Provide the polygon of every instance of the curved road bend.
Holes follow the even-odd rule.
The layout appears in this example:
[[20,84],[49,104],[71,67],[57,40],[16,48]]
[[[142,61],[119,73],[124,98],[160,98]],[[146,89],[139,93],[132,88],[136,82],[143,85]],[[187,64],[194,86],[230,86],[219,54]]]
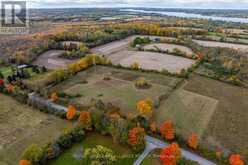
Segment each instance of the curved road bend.
[[[158,139],[154,138],[150,136],[146,136],[145,138],[146,142],[146,147],[144,151],[140,156],[135,162],[133,165],[140,165],[141,163],[148,154],[153,150],[157,148],[163,148],[169,145],[166,143]],[[182,156],[187,159],[193,161],[197,162],[202,165],[217,165],[217,164],[195,154],[186,150],[182,149]]]

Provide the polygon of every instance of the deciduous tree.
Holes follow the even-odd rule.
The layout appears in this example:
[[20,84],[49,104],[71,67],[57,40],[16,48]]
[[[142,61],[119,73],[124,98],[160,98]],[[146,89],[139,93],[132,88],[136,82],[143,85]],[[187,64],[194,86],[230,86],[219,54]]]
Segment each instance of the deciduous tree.
[[240,155],[238,154],[232,154],[229,159],[229,161],[230,165],[244,165],[244,161],[242,160]]
[[140,112],[138,113],[142,116],[147,117],[151,116],[153,108],[152,100],[150,99],[144,99],[146,100],[142,100],[138,102],[136,106],[138,111]]
[[111,165],[115,164],[117,160],[118,160],[116,155],[115,154],[112,150],[102,146],[99,145],[94,148],[89,148],[84,151],[84,157],[86,162],[85,162],[86,164],[97,165]]
[[136,150],[138,150],[143,147],[145,143],[144,139],[145,135],[145,131],[144,128],[139,127],[135,127],[135,128],[130,129],[128,133],[128,143]]
[[76,113],[76,108],[74,106],[70,105],[69,105],[66,116],[68,120],[71,120],[75,117]]
[[26,160],[20,160],[19,163],[19,165],[32,165],[32,163],[30,161]]
[[197,149],[198,143],[198,138],[197,134],[193,133],[192,133],[188,139],[187,142],[189,147],[193,149]]
[[162,150],[160,154],[160,160],[162,161],[163,165],[176,165],[177,161],[181,158],[181,152],[180,148],[177,143],[173,143],[167,147],[163,149]]
[[90,114],[88,111],[83,111],[79,113],[81,114],[80,115],[78,119],[78,123],[84,127],[85,129],[90,130],[91,130],[92,124],[92,122]]
[[175,132],[172,121],[168,120],[170,121],[166,121],[161,125],[160,130],[160,132],[162,136],[163,137],[167,140],[173,140],[175,136],[175,134],[174,136]]

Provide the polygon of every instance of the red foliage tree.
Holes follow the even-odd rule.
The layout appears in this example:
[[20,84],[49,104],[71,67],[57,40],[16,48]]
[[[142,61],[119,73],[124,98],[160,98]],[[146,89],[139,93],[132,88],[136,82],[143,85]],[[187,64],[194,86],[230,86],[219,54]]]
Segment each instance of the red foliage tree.
[[162,150],[160,154],[160,160],[162,161],[163,165],[176,165],[177,161],[181,158],[181,151],[179,146],[177,145],[179,144],[173,143],[172,144]]
[[229,161],[230,165],[244,165],[244,164],[243,160],[242,160],[240,155],[238,154],[232,154],[229,159]]
[[173,140],[175,136],[174,133],[175,135],[175,130],[174,130],[172,121],[166,121],[161,125],[160,130],[160,132],[162,136],[163,137],[167,140]]

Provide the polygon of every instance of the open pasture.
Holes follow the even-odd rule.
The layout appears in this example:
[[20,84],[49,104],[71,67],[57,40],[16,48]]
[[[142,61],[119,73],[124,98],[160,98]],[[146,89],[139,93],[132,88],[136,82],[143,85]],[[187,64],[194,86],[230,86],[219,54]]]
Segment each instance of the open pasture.
[[[72,95],[76,95],[80,94],[82,97],[77,97],[72,100],[77,103],[85,105],[90,105],[90,101],[93,99],[100,99],[106,103],[108,102],[120,108],[123,115],[133,114],[137,114],[136,107],[136,103],[142,99],[151,98],[154,103],[158,102],[160,96],[164,95],[168,95],[172,90],[181,80],[177,78],[173,78],[161,75],[155,76],[158,74],[151,74],[151,77],[149,74],[145,73],[130,71],[105,67],[97,66],[98,67],[91,68],[85,71],[81,72],[74,77],[58,85],[50,90],[57,91],[62,91],[68,94]],[[151,87],[147,89],[139,89],[135,87],[135,82],[139,77],[144,77],[151,85]],[[159,83],[160,77],[164,78]],[[109,80],[105,80],[106,76]]]
[[0,111],[0,133],[1,131],[0,140],[0,165],[16,165],[24,149],[28,146],[33,143],[37,143],[38,144],[43,145],[52,140],[58,137],[64,130],[70,126],[70,123],[61,119],[55,117],[51,115],[45,114],[29,107],[21,104],[9,97],[1,94],[0,97],[1,102],[0,103],[1,110]]

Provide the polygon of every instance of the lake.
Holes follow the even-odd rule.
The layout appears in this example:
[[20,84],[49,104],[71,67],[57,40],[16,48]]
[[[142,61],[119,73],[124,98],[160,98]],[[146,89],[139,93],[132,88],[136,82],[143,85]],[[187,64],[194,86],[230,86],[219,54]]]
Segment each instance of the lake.
[[179,17],[184,18],[191,18],[204,19],[208,19],[218,21],[234,22],[241,23],[248,23],[248,18],[244,18],[228,17],[211,16],[205,16],[205,15],[189,13],[181,12],[173,12],[157,11],[144,10],[128,9],[122,9],[119,11],[133,12],[146,13],[155,14],[159,14],[163,15]]

